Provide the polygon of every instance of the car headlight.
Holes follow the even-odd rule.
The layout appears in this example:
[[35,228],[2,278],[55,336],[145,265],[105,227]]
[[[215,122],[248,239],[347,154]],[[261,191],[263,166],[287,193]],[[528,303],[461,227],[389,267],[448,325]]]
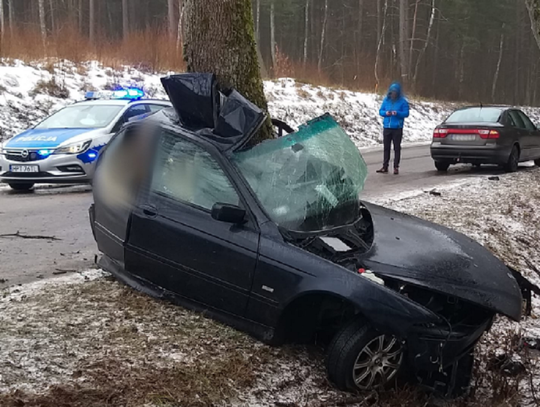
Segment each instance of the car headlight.
[[91,143],[91,140],[86,140],[88,141],[85,141],[74,143],[61,147],[57,148],[54,152],[54,154],[78,154],[82,153],[88,149]]

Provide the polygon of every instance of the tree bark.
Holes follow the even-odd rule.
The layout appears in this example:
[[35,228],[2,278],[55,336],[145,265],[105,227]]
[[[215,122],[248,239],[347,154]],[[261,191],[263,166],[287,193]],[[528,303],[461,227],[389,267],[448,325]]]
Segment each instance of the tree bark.
[[256,0],[256,40],[259,47],[260,47],[260,41],[261,37],[260,28],[261,5],[260,0]]
[[[233,87],[263,110],[267,111],[267,103],[264,92],[262,80],[258,63],[251,0],[185,0],[184,36],[185,40],[185,57],[188,72],[211,72],[216,74],[220,84],[224,88]],[[256,142],[273,137],[273,130],[270,120],[267,121],[254,141]]]
[[377,47],[381,41],[382,23],[383,18],[382,17],[382,0],[377,0]]
[[96,29],[96,19],[95,4],[95,0],[89,0],[89,36],[91,44],[95,45]]
[[178,25],[175,16],[175,0],[168,0],[168,16],[169,30],[169,34],[171,42],[175,40],[176,34],[175,30],[176,30]]
[[324,7],[324,16],[321,34],[320,47],[319,51],[318,64],[318,68],[319,74],[322,70],[322,64],[324,53],[325,44],[326,38],[326,33],[328,17],[328,0],[325,0]]
[[39,6],[38,10],[39,14],[40,28],[43,45],[44,49],[46,49],[47,35],[47,31],[45,15],[45,6],[44,1],[46,0],[39,0],[38,6]]
[[363,33],[364,13],[364,0],[359,0],[358,6],[359,8],[358,13],[359,11],[358,19],[359,17],[358,26],[358,36],[359,34],[358,41],[358,48],[360,52],[362,48],[363,38]]
[[177,32],[177,45],[176,43],[177,52],[179,51],[184,42],[183,33],[184,10],[184,0],[179,0],[179,14]]
[[49,0],[50,16],[51,28],[51,32],[55,32],[56,28],[56,25],[54,7],[53,0]]
[[129,33],[129,5],[128,0],[122,0],[122,9],[123,37],[124,39],[128,37]]

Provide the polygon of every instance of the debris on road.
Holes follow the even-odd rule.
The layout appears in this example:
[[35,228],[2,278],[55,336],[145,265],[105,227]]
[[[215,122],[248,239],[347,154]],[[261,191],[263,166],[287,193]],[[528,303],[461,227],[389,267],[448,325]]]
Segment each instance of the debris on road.
[[35,235],[31,235],[21,234],[19,230],[15,233],[7,234],[0,234],[0,238],[18,238],[32,240],[44,240],[57,241],[62,240],[54,236]]
[[493,177],[489,177],[488,180],[493,181],[500,181],[500,177],[498,176],[491,176]]

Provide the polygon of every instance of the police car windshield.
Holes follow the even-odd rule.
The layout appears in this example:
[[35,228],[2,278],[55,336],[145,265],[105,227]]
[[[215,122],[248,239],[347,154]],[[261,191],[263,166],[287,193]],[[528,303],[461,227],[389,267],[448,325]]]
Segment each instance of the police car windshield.
[[119,113],[124,106],[110,105],[74,105],[65,108],[52,115],[36,126],[36,129],[45,129],[64,128],[68,129],[75,128],[91,129],[98,128],[103,128],[109,125],[111,122]]

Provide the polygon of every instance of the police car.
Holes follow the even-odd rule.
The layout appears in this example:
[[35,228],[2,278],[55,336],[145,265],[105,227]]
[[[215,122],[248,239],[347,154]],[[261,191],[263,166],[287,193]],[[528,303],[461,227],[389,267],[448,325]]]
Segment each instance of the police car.
[[119,91],[88,92],[84,101],[66,107],[53,114],[34,127],[6,141],[0,147],[0,182],[6,183],[16,190],[29,190],[37,183],[89,183],[92,179],[96,160],[100,151],[123,124],[135,117],[154,113],[171,105],[168,101],[144,99],[144,91],[137,89],[124,89]]

